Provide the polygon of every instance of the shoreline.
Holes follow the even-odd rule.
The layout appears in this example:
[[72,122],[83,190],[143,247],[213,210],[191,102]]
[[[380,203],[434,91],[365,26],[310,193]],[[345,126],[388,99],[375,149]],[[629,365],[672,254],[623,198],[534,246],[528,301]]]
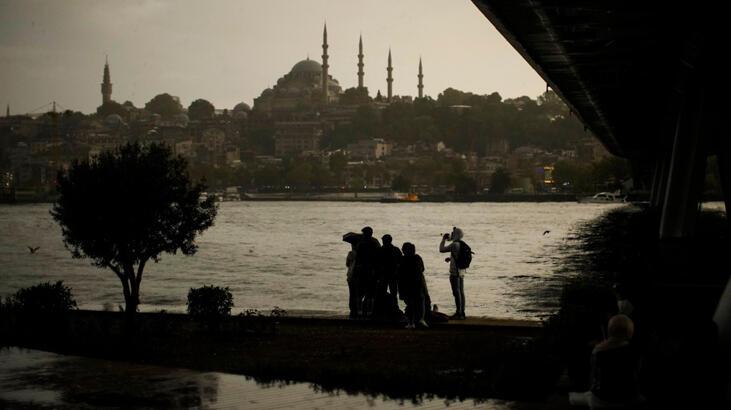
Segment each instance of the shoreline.
[[124,314],[119,312],[73,311],[61,315],[27,316],[5,312],[0,315],[0,345],[24,347],[66,354],[208,371],[218,371],[249,376],[262,381],[278,380],[315,383],[323,388],[381,394],[396,398],[410,398],[423,393],[446,397],[499,398],[523,400],[540,400],[552,393],[561,368],[557,360],[545,351],[541,342],[543,328],[539,322],[481,318],[434,325],[430,329],[407,330],[400,323],[342,319],[338,317],[313,318],[289,316],[238,316],[226,318],[218,327],[196,321],[188,315],[171,313],[137,313],[133,338],[124,333]]
[[[386,197],[391,193],[384,191],[376,191],[372,192],[309,192],[305,193],[287,192],[245,193],[240,200],[225,200],[219,202],[278,202],[285,201],[298,202],[302,201],[331,202],[388,203],[386,204],[401,203],[502,203],[508,202],[523,203],[566,202],[577,202],[584,195],[578,194],[555,193],[527,194],[518,193],[492,194],[457,195],[449,194],[424,194],[419,196],[417,200],[393,199]],[[51,204],[55,202],[55,198],[50,197],[39,199],[17,199],[13,201],[2,201],[0,204],[6,204],[13,205],[46,203]]]

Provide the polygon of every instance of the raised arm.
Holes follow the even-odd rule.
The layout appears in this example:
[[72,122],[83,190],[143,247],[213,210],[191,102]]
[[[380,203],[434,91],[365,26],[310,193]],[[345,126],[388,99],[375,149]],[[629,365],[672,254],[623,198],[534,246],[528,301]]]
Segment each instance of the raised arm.
[[443,238],[442,239],[439,246],[439,251],[442,253],[446,253],[451,251],[454,244],[454,243],[448,244],[450,245],[445,245],[447,239]]

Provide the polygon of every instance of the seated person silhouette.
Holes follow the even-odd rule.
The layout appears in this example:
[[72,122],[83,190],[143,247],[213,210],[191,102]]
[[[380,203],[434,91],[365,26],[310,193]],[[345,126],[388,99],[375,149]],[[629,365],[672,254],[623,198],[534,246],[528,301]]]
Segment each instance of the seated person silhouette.
[[642,404],[644,400],[638,390],[639,354],[630,343],[634,330],[634,324],[628,316],[620,314],[612,317],[608,324],[608,339],[598,344],[592,351],[591,364],[591,389],[586,392],[573,392],[569,394],[569,400],[572,405],[587,406],[591,409],[633,409]]

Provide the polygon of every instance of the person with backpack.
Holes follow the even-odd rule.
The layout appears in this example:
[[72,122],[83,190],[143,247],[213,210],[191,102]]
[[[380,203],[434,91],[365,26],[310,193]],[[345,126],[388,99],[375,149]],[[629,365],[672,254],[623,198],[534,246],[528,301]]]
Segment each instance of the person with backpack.
[[[464,275],[471,262],[473,253],[470,247],[461,239],[465,236],[461,228],[453,227],[452,233],[443,235],[439,248],[440,252],[444,253],[449,252],[451,256],[444,260],[450,263],[450,283],[455,301],[456,309],[456,313],[449,318],[453,319],[462,320],[466,318],[465,309]],[[447,240],[451,240],[450,245],[445,245]]]

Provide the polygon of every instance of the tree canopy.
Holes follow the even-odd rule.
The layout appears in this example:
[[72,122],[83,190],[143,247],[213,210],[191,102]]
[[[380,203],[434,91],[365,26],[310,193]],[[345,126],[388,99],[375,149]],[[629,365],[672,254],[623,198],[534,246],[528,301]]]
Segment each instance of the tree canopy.
[[183,112],[183,108],[178,98],[166,93],[158,94],[145,104],[145,109],[149,111],[160,115],[164,118],[171,118],[174,116]]
[[354,87],[345,89],[343,93],[340,97],[340,104],[351,105],[364,104],[368,103],[372,100],[368,93],[367,87],[359,88]]
[[96,111],[97,115],[103,118],[107,117],[108,115],[117,114],[124,118],[128,117],[128,112],[125,106],[114,101],[108,101],[99,106]]
[[[335,149],[344,147],[349,143],[362,139],[380,137],[401,144],[412,144],[418,141],[433,143],[441,141],[457,152],[475,152],[480,155],[501,154],[500,147],[509,146],[514,148],[523,145],[530,145],[549,150],[562,148],[571,149],[581,139],[588,138],[580,121],[571,115],[568,108],[553,91],[549,90],[534,100],[526,96],[505,100],[497,93],[479,95],[447,87],[435,100],[428,97],[417,99],[413,103],[395,102],[378,110],[367,104],[360,105],[350,124],[339,124],[325,134],[323,145]],[[346,99],[355,101],[356,88],[350,90]]]
[[188,115],[191,120],[204,120],[213,118],[215,110],[215,108],[212,103],[204,99],[198,99],[193,101],[188,108]]
[[501,194],[506,192],[510,188],[511,184],[511,177],[509,171],[506,169],[501,167],[496,170],[491,179],[490,192],[492,193]]
[[199,196],[205,188],[203,184],[190,182],[185,159],[173,157],[168,146],[154,144],[144,147],[138,144],[126,144],[113,151],[104,152],[91,161],[75,162],[68,171],[60,171],[58,177],[59,197],[51,212],[54,219],[60,224],[65,245],[75,258],[90,258],[94,266],[112,269],[122,283],[127,313],[135,312],[139,303],[139,288],[146,263],[151,259],[157,263],[162,253],[175,253],[179,251],[186,255],[193,255],[197,249],[195,237],[213,224],[217,209],[212,197],[202,201]]

